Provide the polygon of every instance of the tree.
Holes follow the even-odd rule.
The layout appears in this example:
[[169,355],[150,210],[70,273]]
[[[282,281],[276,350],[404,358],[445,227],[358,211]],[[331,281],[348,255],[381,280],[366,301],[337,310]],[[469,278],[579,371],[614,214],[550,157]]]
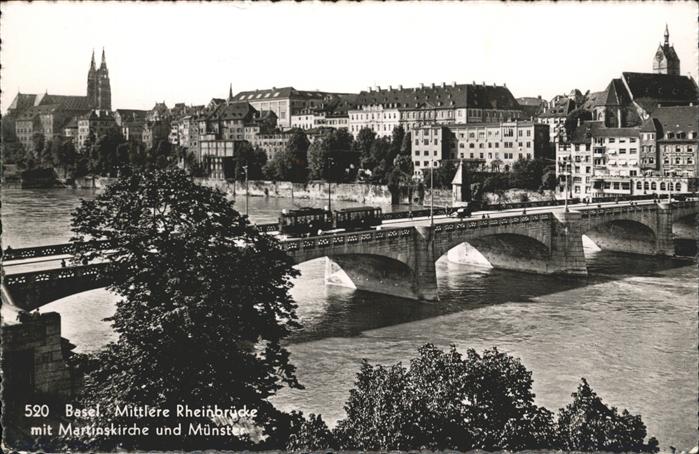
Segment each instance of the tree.
[[564,124],[565,133],[569,141],[573,136],[573,135],[578,126],[578,123],[585,121],[592,120],[592,113],[579,107],[571,111],[566,117]]
[[645,444],[646,428],[639,415],[631,415],[625,408],[620,415],[615,407],[609,408],[597,395],[591,388],[586,380],[582,378],[576,392],[572,393],[573,401],[564,408],[559,410],[557,428],[560,440],[560,448],[567,451],[582,451],[649,452],[653,453],[658,451],[658,442],[653,436]]
[[268,162],[263,171],[266,176],[274,180],[298,182],[306,182],[308,175],[308,150],[310,143],[304,131],[298,128],[295,128],[290,131],[292,135],[285,150],[276,153],[272,160]]
[[328,428],[321,416],[311,413],[308,419],[304,419],[297,421],[291,432],[286,448],[287,451],[302,451],[307,452],[312,451],[327,450],[336,444],[332,433]]
[[314,142],[309,149],[309,167],[311,178],[316,179],[323,179],[334,182],[339,182],[350,181],[355,178],[359,164],[359,153],[353,150],[353,137],[344,129],[330,129],[324,136]]
[[546,408],[534,406],[531,373],[516,359],[495,349],[485,351],[482,356],[469,349],[465,358],[453,347],[445,353],[428,343],[418,350],[419,356],[411,361],[409,369],[397,364],[390,367],[372,366],[365,362],[362,366],[345,408],[347,417],[339,422],[335,431],[336,441],[340,449],[382,450],[397,449],[460,450],[464,451],[473,449],[504,450],[538,449],[553,446],[553,416]]
[[373,165],[365,165],[365,162],[370,159],[371,151],[371,147],[374,142],[376,135],[374,131],[369,128],[364,127],[360,130],[357,135],[355,143],[355,148],[360,154],[360,161],[363,168],[372,170]]
[[411,131],[410,133],[409,131],[404,134],[403,139],[402,146],[401,144],[400,154],[404,156],[412,157],[412,146]]
[[540,190],[542,179],[546,169],[550,166],[542,159],[520,159],[513,164],[510,178],[512,187],[521,189]]
[[235,166],[235,174],[240,182],[245,179],[245,172],[244,167],[247,166],[247,175],[250,180],[261,179],[263,175],[263,169],[267,161],[267,156],[265,151],[258,147],[254,147],[247,141],[242,141],[236,148],[234,152]]
[[433,170],[427,169],[423,169],[423,178],[427,187],[431,187],[431,182],[432,174],[434,177],[434,188],[450,188],[458,167],[457,163],[453,161],[443,161],[439,167],[435,167]]
[[111,127],[105,134],[98,137],[92,148],[93,160],[95,171],[101,175],[115,177],[120,166],[117,150],[117,148],[124,140],[120,130],[116,127]]
[[[119,338],[93,355],[78,404],[84,407],[110,408],[115,404],[175,409],[176,403],[198,408],[216,403],[221,408],[230,407],[256,409],[258,413],[250,422],[265,435],[273,436],[285,426],[278,421],[279,412],[266,400],[283,386],[300,388],[282,340],[298,326],[294,303],[289,294],[290,279],[299,274],[274,237],[262,234],[234,209],[221,192],[197,185],[180,169],[153,169],[124,175],[93,200],[83,201],[73,214],[72,228],[75,241],[106,240],[113,244],[112,250],[87,249],[76,255],[75,260],[108,261],[113,264],[113,282],[108,288],[120,297],[114,316],[108,319]],[[110,450],[118,446],[126,449],[242,449],[252,446],[247,436],[226,437],[93,437],[80,440],[91,449]],[[142,419],[115,416],[111,411],[93,423],[143,423]],[[194,421],[214,424],[211,420],[199,418]],[[151,424],[165,422],[156,418]]]

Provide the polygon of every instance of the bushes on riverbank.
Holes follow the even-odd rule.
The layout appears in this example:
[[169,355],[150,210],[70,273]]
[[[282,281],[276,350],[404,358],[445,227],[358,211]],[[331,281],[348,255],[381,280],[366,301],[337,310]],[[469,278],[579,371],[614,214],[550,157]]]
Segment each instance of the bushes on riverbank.
[[429,343],[418,350],[418,356],[411,360],[409,367],[398,364],[387,367],[364,362],[345,406],[346,418],[338,422],[337,427],[330,431],[319,415],[312,415],[293,428],[287,450],[349,449],[374,450],[490,450],[557,449],[583,451],[611,451],[658,452],[657,439],[651,438],[645,444],[646,428],[640,417],[623,410],[620,414],[615,407],[608,407],[594,392],[583,377],[572,402],[559,411],[555,420],[552,411],[534,404],[531,373],[515,358],[494,348],[480,355],[470,348],[464,357],[453,347],[445,353]]

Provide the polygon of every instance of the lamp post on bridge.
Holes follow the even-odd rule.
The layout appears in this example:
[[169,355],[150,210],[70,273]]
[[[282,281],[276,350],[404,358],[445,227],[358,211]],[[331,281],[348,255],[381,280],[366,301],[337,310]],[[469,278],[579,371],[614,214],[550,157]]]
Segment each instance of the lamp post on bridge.
[[434,178],[433,174],[434,166],[434,161],[432,161],[430,168],[430,200],[430,227],[433,228],[434,226],[434,217],[433,213],[434,201]]
[[245,174],[246,197],[246,205],[245,203],[246,216],[247,218],[249,212],[248,207],[249,199],[248,201],[249,196],[248,175],[248,165],[243,166],[243,167]]

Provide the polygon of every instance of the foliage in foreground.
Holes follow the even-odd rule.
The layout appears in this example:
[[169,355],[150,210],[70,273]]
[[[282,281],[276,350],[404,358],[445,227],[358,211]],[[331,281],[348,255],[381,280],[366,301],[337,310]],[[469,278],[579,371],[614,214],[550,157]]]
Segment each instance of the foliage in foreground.
[[[288,293],[291,278],[297,274],[290,259],[271,236],[261,234],[239,214],[220,192],[197,185],[181,170],[151,170],[122,177],[93,201],[84,201],[74,213],[72,229],[76,240],[94,239],[112,241],[113,250],[84,250],[78,260],[108,259],[119,268],[109,289],[121,297],[110,321],[119,338],[89,358],[80,405],[86,408],[102,407],[112,409],[114,405],[150,406],[165,409],[182,403],[197,409],[215,403],[221,407],[257,409],[259,414],[251,424],[264,436],[275,439],[282,417],[266,399],[284,386],[299,387],[288,352],[280,343],[297,325],[294,301]],[[151,437],[89,437],[79,440],[86,446],[102,450],[116,447],[146,449],[181,449],[198,447],[240,449],[250,445],[247,433],[237,437]],[[129,424],[134,418],[114,416],[111,411],[95,422]]]
[[418,350],[419,354],[407,368],[399,363],[389,367],[370,365],[364,361],[345,408],[347,417],[340,421],[334,430],[330,431],[320,417],[315,415],[295,426],[287,448],[291,450],[351,449],[373,450],[452,449],[463,451],[475,449],[494,450],[555,449],[586,451],[614,451],[657,452],[657,441],[653,437],[645,444],[646,430],[640,416],[630,415],[625,409],[620,415],[616,409],[607,407],[591,389],[584,378],[570,404],[560,411],[555,421],[552,412],[534,404],[531,373],[515,358],[496,349],[486,350],[481,356],[470,348],[464,358],[454,347],[445,353],[428,343]]

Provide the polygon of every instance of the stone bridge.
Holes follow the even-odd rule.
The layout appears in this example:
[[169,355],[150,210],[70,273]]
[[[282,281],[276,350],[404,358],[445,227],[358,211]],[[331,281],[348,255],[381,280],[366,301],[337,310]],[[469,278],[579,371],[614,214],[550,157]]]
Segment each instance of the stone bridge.
[[[297,264],[326,256],[326,283],[351,286],[363,290],[415,299],[438,300],[435,261],[457,246],[467,243],[481,254],[494,267],[528,272],[579,276],[587,273],[581,236],[586,235],[603,249],[643,254],[674,255],[672,236],[673,222],[696,215],[699,209],[699,201],[614,205],[602,207],[586,206],[567,212],[560,208],[551,211],[516,215],[498,214],[486,219],[441,219],[432,227],[421,222],[404,221],[394,226],[384,225],[382,229],[282,241],[282,246]],[[3,298],[10,295],[16,306],[29,310],[70,294],[107,285],[112,272],[109,263],[10,275],[5,276]],[[57,250],[65,252],[65,248],[51,246]]]

